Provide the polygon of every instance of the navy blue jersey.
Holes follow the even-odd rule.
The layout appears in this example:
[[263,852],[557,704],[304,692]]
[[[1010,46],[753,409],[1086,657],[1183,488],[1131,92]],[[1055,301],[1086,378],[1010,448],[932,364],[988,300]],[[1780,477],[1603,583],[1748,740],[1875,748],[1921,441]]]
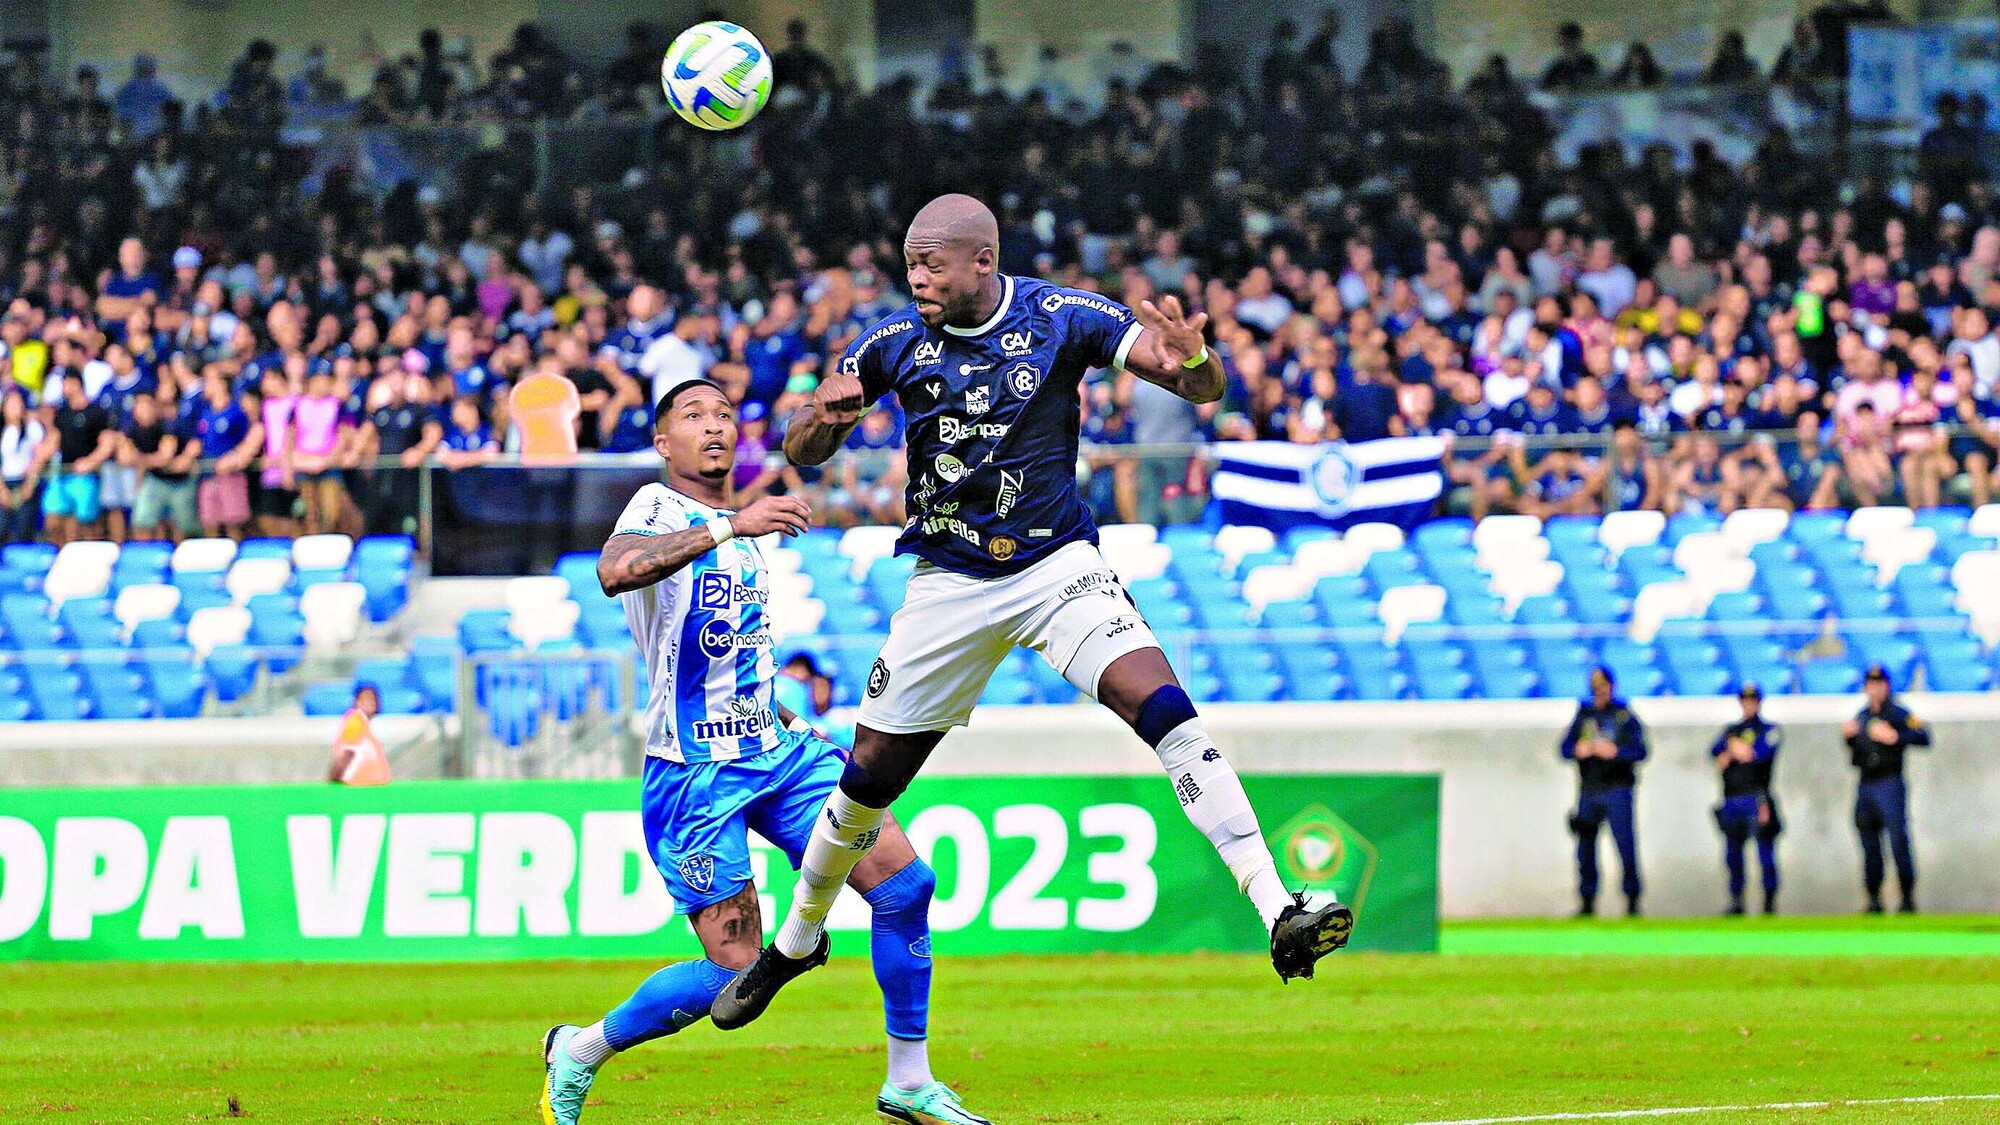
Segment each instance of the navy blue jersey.
[[1075,467],[1079,441],[1081,379],[1089,369],[1119,366],[1142,330],[1130,310],[1103,296],[1056,287],[1041,280],[1003,276],[1001,305],[986,323],[971,329],[925,327],[912,305],[888,316],[850,346],[842,361],[842,372],[858,377],[870,402],[894,391],[904,407],[911,519],[896,548],[945,569],[985,579],[1017,573],[1068,542],[1096,540],[1096,527],[1076,488]]

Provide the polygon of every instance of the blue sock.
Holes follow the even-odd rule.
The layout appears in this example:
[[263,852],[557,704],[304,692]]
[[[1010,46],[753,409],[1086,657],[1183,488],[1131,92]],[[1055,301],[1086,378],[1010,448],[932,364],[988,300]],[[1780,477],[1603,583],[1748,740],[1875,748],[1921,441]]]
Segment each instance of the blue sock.
[[926,1038],[932,966],[928,912],[935,887],[935,873],[921,860],[916,860],[863,895],[873,909],[871,953],[875,975],[883,995],[887,1033],[896,1039],[919,1040]]
[[639,1044],[674,1033],[707,1016],[711,1004],[734,974],[710,961],[704,959],[675,963],[652,974],[628,999],[603,1017],[605,1041],[618,1052]]

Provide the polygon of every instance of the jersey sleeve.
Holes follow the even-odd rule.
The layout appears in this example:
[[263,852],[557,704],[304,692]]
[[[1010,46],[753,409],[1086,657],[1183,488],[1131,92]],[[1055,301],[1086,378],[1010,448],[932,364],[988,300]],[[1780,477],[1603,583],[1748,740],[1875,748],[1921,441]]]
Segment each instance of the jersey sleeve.
[[891,359],[902,335],[912,330],[914,321],[899,318],[882,322],[861,335],[847,348],[840,361],[840,373],[858,378],[862,383],[865,402],[872,404],[886,394],[896,389]]
[[1057,314],[1069,344],[1089,367],[1124,369],[1127,359],[1143,328],[1130,308],[1100,295],[1080,291],[1060,290],[1057,295],[1059,306]]
[[613,534],[665,535],[688,529],[693,524],[686,509],[662,486],[655,484],[641,489],[628,504],[615,525]]

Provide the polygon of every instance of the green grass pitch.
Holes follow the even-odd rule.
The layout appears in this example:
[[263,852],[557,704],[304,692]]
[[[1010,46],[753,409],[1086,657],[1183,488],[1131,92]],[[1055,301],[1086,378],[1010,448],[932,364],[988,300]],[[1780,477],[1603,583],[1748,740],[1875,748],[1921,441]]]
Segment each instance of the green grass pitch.
[[[2000,919],[1921,919],[1481,924],[1448,926],[1441,956],[1339,955],[1313,981],[1281,987],[1263,962],[1242,956],[939,959],[933,1025],[933,1068],[1000,1125],[1025,1122],[1406,1123],[1514,1115],[2000,1093]],[[530,1122],[539,1085],[538,1035],[553,1020],[589,1018],[620,999],[650,966],[629,962],[544,962],[455,965],[0,965],[0,1121],[185,1122],[240,1118],[268,1122]],[[869,1122],[883,1066],[879,1001],[864,958],[844,958],[797,983],[759,1025],[728,1035],[703,1025],[609,1063],[584,1117],[591,1124]],[[2000,1100],[1799,1109],[1703,1112],[1638,1121],[1761,1123],[2000,1122]]]

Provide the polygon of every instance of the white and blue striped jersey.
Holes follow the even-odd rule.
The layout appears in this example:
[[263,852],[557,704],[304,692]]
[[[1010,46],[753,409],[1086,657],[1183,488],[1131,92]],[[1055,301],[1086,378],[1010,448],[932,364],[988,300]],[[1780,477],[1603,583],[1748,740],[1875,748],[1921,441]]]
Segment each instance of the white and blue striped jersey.
[[[772,699],[776,667],[766,611],[770,592],[763,558],[755,541],[733,538],[652,587],[620,595],[627,620],[646,667],[651,691],[646,714],[646,754],[682,763],[735,760],[778,747],[783,736]],[[708,506],[657,482],[639,490],[620,517],[613,534],[663,535],[681,531],[732,512]]]

